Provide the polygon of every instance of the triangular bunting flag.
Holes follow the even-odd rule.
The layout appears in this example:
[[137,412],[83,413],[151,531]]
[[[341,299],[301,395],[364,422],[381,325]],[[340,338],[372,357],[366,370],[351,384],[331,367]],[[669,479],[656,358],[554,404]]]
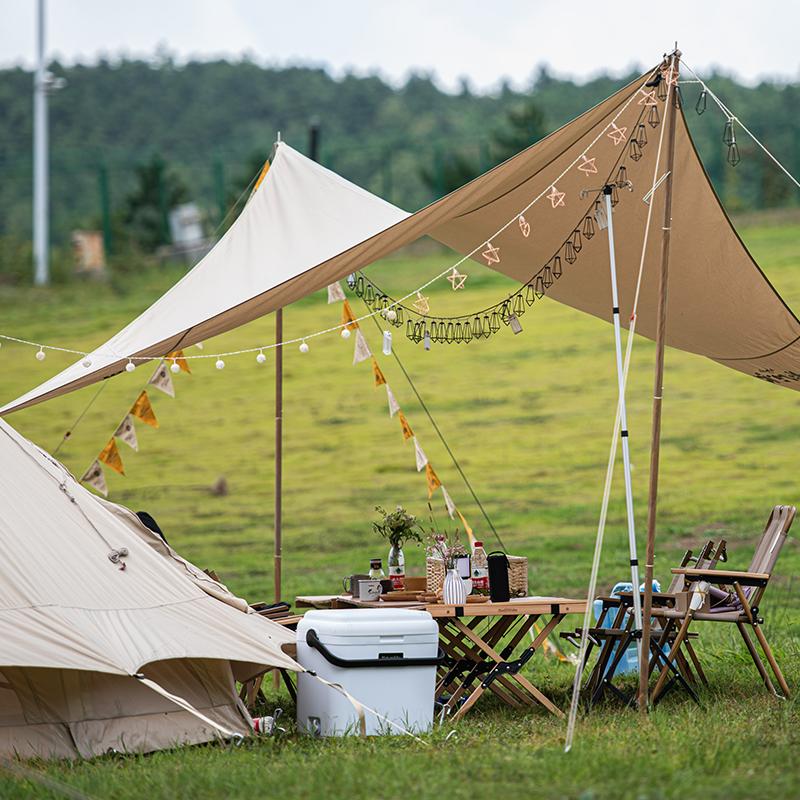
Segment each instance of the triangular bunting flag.
[[173,362],[179,365],[181,371],[191,375],[190,368],[182,350],[178,350],[168,354],[167,359],[171,365]]
[[419,444],[415,436],[414,438],[415,451],[416,461],[416,467],[417,471],[421,471],[425,468],[428,463],[428,460],[424,452]]
[[106,497],[108,496],[108,490],[103,471],[99,461],[95,459],[79,481],[89,485]]
[[138,451],[138,442],[133,418],[129,413],[120,424],[114,434],[114,436],[119,438],[131,447],[134,451]]
[[428,498],[431,499],[435,490],[441,487],[441,482],[429,462],[425,466],[425,470],[428,488]]
[[175,397],[174,387],[171,375],[166,361],[162,361],[158,366],[147,384],[151,385],[173,398]]
[[355,343],[353,364],[355,365],[369,358],[371,358],[372,354],[360,329],[356,329],[356,339]]
[[98,460],[102,462],[120,474],[125,475],[122,459],[116,444],[116,440],[112,436],[98,456]]
[[447,512],[450,518],[454,520],[454,514],[456,510],[454,503],[452,499],[443,484],[441,489]]
[[146,390],[143,390],[131,408],[129,413],[149,425],[155,428],[159,428],[159,425]]
[[373,356],[372,361],[372,367],[375,384],[375,387],[386,384],[386,380],[377,361]]
[[456,513],[457,513],[463,525],[468,536],[469,542],[472,543],[474,542],[474,536],[473,531],[460,511],[456,509]]
[[392,417],[401,409],[390,387],[387,382],[386,386],[387,396],[388,401],[390,417]]
[[413,431],[405,416],[402,411],[398,411],[398,418],[400,422],[403,434],[404,440],[410,439],[414,437]]
[[327,287],[328,298],[326,303],[330,304],[337,302],[345,301],[346,299],[340,283],[337,281]]
[[344,300],[342,308],[342,325],[351,331],[359,328],[359,325],[348,301]]

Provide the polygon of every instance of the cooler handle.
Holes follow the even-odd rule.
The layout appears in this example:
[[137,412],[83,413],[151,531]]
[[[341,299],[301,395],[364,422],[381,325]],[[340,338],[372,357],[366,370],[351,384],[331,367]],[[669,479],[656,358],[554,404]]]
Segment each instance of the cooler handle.
[[309,629],[306,634],[306,642],[311,649],[316,649],[329,663],[342,668],[401,667],[436,666],[443,664],[446,657],[440,646],[436,657],[416,658],[408,658],[346,659],[333,654],[320,640],[314,629]]

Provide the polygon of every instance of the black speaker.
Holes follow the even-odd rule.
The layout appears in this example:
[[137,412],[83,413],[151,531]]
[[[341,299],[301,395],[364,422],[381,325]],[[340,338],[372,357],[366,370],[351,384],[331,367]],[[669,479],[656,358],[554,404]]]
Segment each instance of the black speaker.
[[508,560],[506,554],[501,551],[494,551],[488,555],[488,566],[489,578],[490,598],[492,602],[506,602],[510,600],[510,592],[508,574]]

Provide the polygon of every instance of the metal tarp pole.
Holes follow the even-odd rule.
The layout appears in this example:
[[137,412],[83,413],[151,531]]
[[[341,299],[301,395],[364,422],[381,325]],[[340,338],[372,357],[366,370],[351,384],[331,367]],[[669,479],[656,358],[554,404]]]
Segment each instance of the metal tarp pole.
[[[612,297],[612,311],[615,341],[616,364],[618,381],[620,436],[622,445],[629,545],[631,577],[633,588],[633,604],[635,628],[638,633],[642,630],[642,617],[641,598],[638,590],[639,584],[638,562],[632,489],[631,470],[625,394],[625,379],[623,367],[619,301],[618,294],[613,222],[612,185],[606,185],[603,190],[606,209]],[[641,639],[637,637],[637,644],[641,658]]]
[[[667,298],[672,209],[676,120],[679,106],[675,91],[679,67],[680,53],[676,48],[670,62],[670,78],[665,105],[665,116],[669,113],[668,141],[661,260],[658,289],[658,310],[656,334],[656,350],[652,412],[646,558],[642,640],[639,669],[640,677],[638,701],[640,711],[646,712],[649,704],[649,662],[652,596],[658,489],[665,343],[667,316]],[[655,202],[654,194],[649,202]]]

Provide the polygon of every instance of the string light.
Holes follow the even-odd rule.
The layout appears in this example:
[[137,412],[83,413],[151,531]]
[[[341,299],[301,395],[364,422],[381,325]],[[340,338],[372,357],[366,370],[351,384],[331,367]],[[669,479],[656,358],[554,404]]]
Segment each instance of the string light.
[[[523,208],[498,229],[491,238],[495,238],[507,230],[510,225],[519,223],[524,214],[536,203],[545,196],[550,199],[552,207],[564,206],[565,193],[557,191],[556,184],[577,164],[588,160],[586,155],[605,134],[615,139],[628,128],[618,126],[616,122],[643,90],[644,84],[625,101],[610,121],[604,125],[594,138],[578,156],[562,170],[549,187],[538,194]],[[449,274],[470,259],[484,247],[488,247],[491,254],[496,257],[499,264],[499,248],[494,247],[489,239],[462,257],[454,264],[419,287],[393,303],[394,307],[366,313],[353,321],[359,322],[381,313],[389,322],[402,323],[402,302],[414,296],[427,303],[427,299],[422,295],[422,291]],[[185,355],[186,359],[214,358],[216,369],[222,369],[226,366],[222,356],[240,355],[284,346],[300,341],[299,350],[305,354],[309,349],[306,339],[323,335],[339,330],[344,337],[344,330],[340,324],[307,335],[301,339],[286,340],[272,344],[215,354]],[[52,350],[82,356],[90,356],[88,352],[52,345],[47,345],[1,334],[0,339],[37,347],[36,359],[40,361],[46,359],[45,350]],[[135,362],[145,362],[153,360],[153,356],[123,356],[117,353],[106,353],[94,352],[98,355],[118,359],[127,359],[125,370],[131,373],[135,367]],[[348,286],[358,292],[358,281],[362,278],[351,272],[346,278]],[[425,330],[420,333],[420,340],[425,339],[426,349],[430,349],[431,335]],[[493,323],[497,314],[493,314],[489,326],[493,331],[500,328]],[[658,117],[656,111],[656,122],[649,118],[650,125],[658,125]],[[556,276],[555,262],[550,272]],[[536,280],[537,288],[541,283],[541,276]],[[202,349],[202,343],[196,343],[197,349]],[[557,256],[552,260],[560,262],[560,258]],[[508,314],[503,320],[508,324]],[[464,335],[463,341],[469,341],[468,337]],[[471,330],[470,338],[476,338]],[[558,266],[558,275],[562,274]],[[486,261],[494,262],[493,258]],[[644,145],[640,139],[639,144]]]
[[87,369],[91,367],[92,363],[91,359],[87,358],[83,360],[82,365],[83,367]]
[[256,358],[256,362],[261,365],[262,364],[264,364],[267,360],[267,356],[261,351],[257,354]]
[[178,364],[176,360],[173,360],[170,366],[170,371],[174,374],[176,374],[180,372],[181,368],[179,364]]
[[347,339],[351,337],[351,332],[348,327],[343,327],[341,331],[341,336],[343,339]]

